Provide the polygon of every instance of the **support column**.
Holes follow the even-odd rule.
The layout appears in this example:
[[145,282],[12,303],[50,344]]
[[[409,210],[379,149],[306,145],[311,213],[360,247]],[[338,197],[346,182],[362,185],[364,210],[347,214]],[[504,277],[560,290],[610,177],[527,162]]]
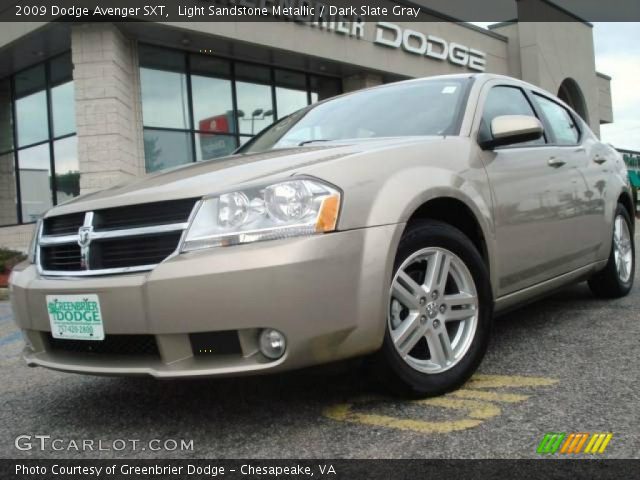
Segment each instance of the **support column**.
[[144,173],[144,159],[136,44],[128,39],[111,23],[95,23],[73,26],[71,40],[74,69],[73,76],[75,84],[76,118],[78,141],[78,154],[81,174],[80,183],[82,193],[103,189],[134,178]]

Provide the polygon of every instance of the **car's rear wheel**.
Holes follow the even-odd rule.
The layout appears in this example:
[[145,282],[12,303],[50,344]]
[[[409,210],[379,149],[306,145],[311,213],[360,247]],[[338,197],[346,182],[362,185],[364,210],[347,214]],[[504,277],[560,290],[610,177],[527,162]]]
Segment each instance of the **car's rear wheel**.
[[606,267],[591,278],[588,283],[590,288],[595,295],[602,298],[617,298],[627,295],[630,291],[633,285],[635,270],[635,250],[633,238],[633,225],[628,212],[623,205],[618,204],[613,225],[613,234],[611,251]]
[[467,380],[478,366],[485,352],[490,332],[492,309],[492,296],[486,267],[480,254],[471,241],[458,229],[439,221],[423,221],[410,226],[401,240],[397,255],[389,295],[386,332],[383,346],[377,357],[377,375],[395,393],[413,396],[429,396],[441,394],[456,388]]

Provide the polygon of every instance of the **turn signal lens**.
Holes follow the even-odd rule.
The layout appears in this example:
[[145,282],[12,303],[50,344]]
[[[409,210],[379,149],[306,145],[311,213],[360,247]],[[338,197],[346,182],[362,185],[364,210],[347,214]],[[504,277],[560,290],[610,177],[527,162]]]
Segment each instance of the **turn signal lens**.
[[340,199],[339,195],[333,195],[325,198],[322,202],[316,225],[316,232],[320,233],[333,231],[336,229],[339,210],[340,203]]

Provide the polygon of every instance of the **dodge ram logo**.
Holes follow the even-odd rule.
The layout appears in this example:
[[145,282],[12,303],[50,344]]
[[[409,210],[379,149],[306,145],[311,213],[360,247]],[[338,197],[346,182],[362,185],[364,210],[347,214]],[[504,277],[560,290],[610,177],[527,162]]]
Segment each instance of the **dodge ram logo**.
[[93,226],[81,226],[78,231],[78,239],[77,243],[81,248],[81,257],[80,261],[82,269],[89,270],[89,246],[92,240],[91,235],[93,231]]
[[88,247],[91,242],[91,234],[93,230],[93,226],[84,226],[79,228],[78,234],[79,236],[78,241],[78,245],[82,248]]

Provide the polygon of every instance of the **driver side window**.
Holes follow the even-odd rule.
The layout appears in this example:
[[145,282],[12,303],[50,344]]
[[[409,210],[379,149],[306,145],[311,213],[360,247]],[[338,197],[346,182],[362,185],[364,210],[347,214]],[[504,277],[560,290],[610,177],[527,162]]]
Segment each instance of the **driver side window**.
[[[483,113],[480,128],[480,136],[484,138],[489,138],[491,121],[498,116],[507,115],[517,115],[536,116],[533,109],[522,90],[518,87],[504,86],[496,86],[490,90],[485,101]],[[544,144],[546,140],[542,137],[533,141],[523,142],[516,145],[531,145]]]

